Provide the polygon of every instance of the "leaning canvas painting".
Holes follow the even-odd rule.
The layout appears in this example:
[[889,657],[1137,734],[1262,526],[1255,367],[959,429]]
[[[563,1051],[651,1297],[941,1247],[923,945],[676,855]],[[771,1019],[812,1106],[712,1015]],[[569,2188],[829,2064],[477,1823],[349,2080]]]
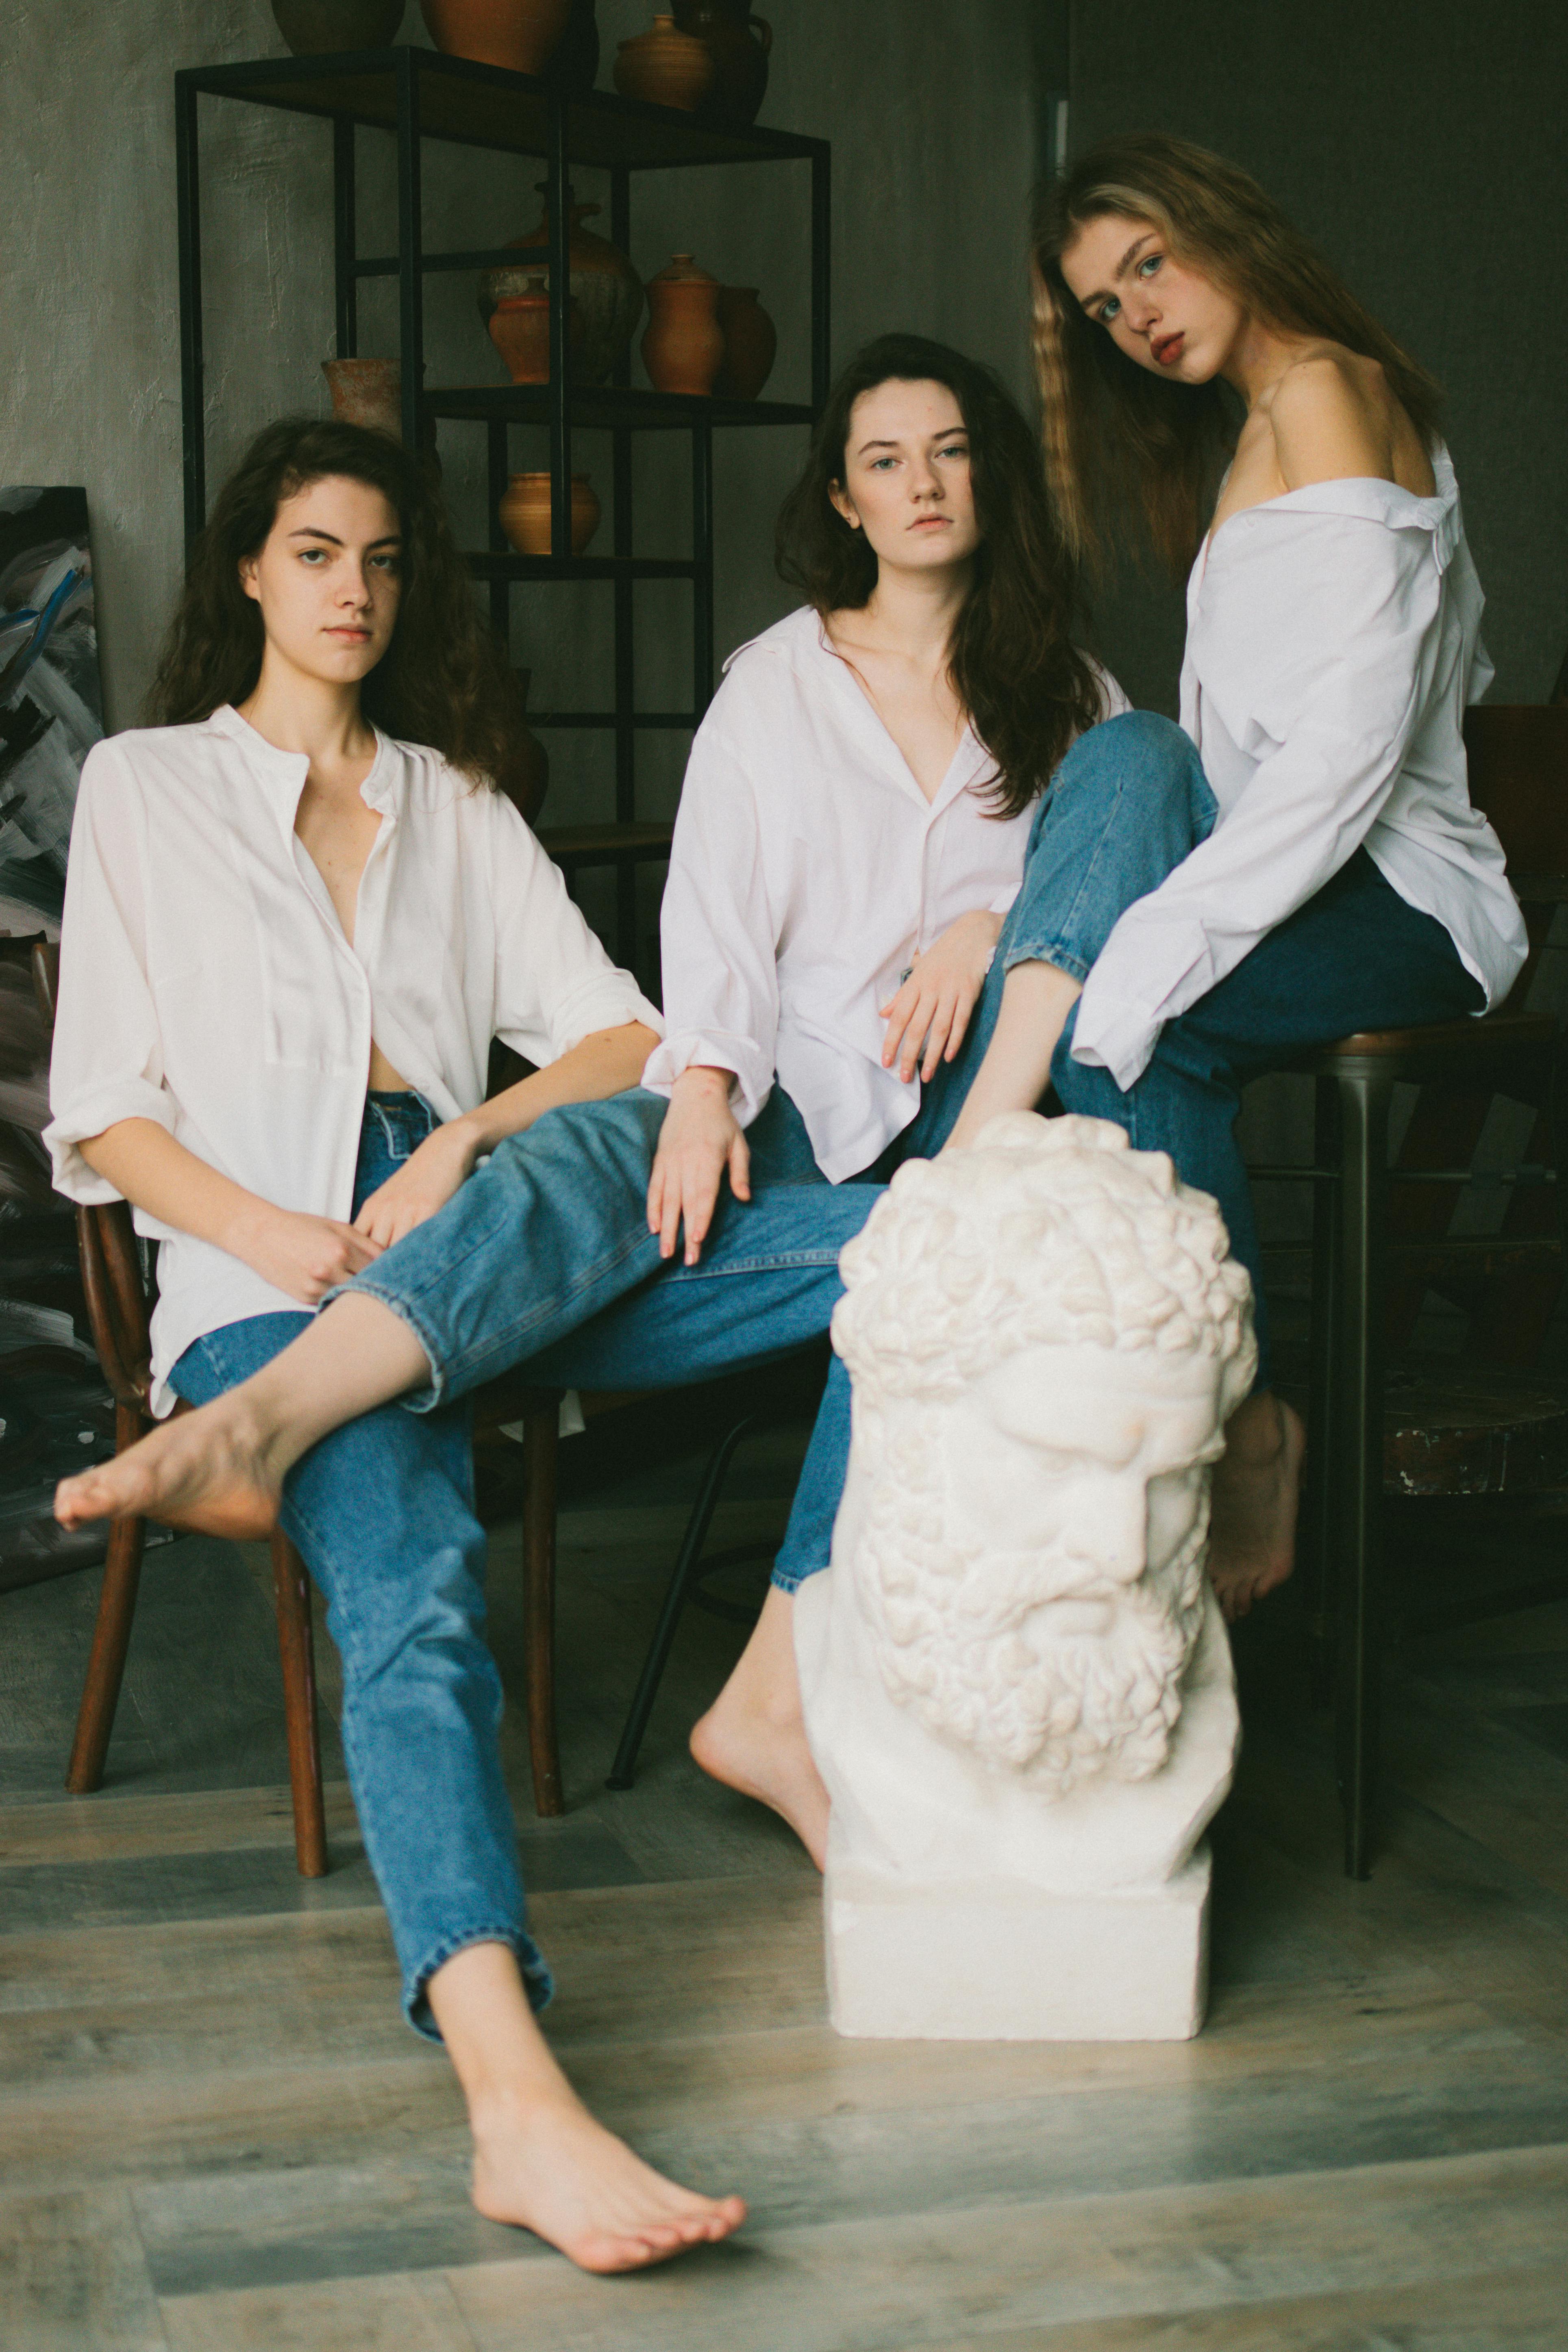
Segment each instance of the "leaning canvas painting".
[[70,826],[79,771],[89,748],[102,735],[102,712],[86,495],[79,487],[0,487],[0,934],[58,936]]

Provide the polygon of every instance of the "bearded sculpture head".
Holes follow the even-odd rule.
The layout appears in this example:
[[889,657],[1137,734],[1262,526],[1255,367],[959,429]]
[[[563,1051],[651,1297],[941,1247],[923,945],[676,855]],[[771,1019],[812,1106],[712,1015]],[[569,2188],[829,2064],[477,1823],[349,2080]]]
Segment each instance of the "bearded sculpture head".
[[839,1523],[849,1550],[833,1571],[850,1575],[886,1692],[942,1742],[1051,1799],[1099,1782],[1137,1782],[1162,1770],[1183,1705],[1183,1677],[1205,1617],[1209,1468],[1222,1448],[1224,1423],[1249,1389],[1256,1363],[1247,1276],[1228,1256],[1227,1234],[1213,1201],[1177,1183],[1166,1157],[1131,1151],[1122,1129],[1097,1120],[1017,1113],[990,1122],[975,1148],[905,1167],[841,1263],[847,1291],[834,1318],[834,1341],[853,1379],[856,1509]]

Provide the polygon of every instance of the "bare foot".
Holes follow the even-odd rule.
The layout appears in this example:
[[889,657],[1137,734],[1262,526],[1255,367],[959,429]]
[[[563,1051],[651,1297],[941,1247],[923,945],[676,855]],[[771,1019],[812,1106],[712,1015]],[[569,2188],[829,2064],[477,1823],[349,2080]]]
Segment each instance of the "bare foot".
[[746,2205],[737,2195],[713,2200],[681,2188],[643,2163],[624,2143],[597,2123],[569,2093],[560,2099],[515,2105],[505,2101],[475,2113],[474,2204],[489,2219],[530,2228],[586,2271],[605,2273],[639,2269],[728,2236],[746,2219]]
[[58,1485],[55,1500],[56,1520],[69,1528],[109,1517],[137,1516],[237,1539],[267,1535],[276,1527],[282,1481],[248,1406],[237,1391],[195,1411],[171,1418],[126,1452]]
[[1286,1580],[1291,1572],[1306,1433],[1299,1414],[1269,1392],[1255,1393],[1236,1412],[1226,1428],[1226,1449],[1214,1474],[1208,1573],[1227,1622],[1246,1615],[1256,1601]]
[[791,1825],[820,1870],[825,1864],[829,1810],[829,1796],[813,1761],[805,1729],[794,1651],[792,1595],[771,1585],[759,1624],[713,1707],[699,1720],[690,1736],[690,1753],[710,1776],[774,1810]]

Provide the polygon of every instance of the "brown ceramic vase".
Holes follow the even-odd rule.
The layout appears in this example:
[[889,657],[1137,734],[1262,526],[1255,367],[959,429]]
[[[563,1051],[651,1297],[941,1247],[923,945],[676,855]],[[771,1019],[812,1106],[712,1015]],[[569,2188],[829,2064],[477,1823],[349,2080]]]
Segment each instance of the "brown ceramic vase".
[[[502,528],[514,551],[521,555],[546,556],[552,554],[551,478],[548,470],[512,473],[498,510]],[[600,503],[586,474],[572,476],[571,510],[572,554],[583,555],[591,542],[602,516]]]
[[343,422],[382,431],[400,440],[402,436],[400,361],[385,358],[353,358],[325,361],[321,369],[330,387],[334,416]]
[[530,74],[539,74],[549,64],[566,29],[574,0],[420,0],[421,13],[437,48],[446,54]]
[[[547,278],[542,271],[528,274],[523,292],[500,299],[489,320],[489,335],[514,383],[542,385],[550,381],[550,305]],[[583,342],[581,309],[574,299],[569,309],[568,355],[574,360]]]
[[768,21],[750,13],[745,0],[673,0],[675,21],[681,30],[700,39],[714,59],[714,80],[699,110],[702,119],[731,127],[747,127],[754,121],[766,89],[773,35]]
[[647,282],[650,320],[640,347],[650,382],[661,392],[706,395],[711,391],[724,357],[724,339],[717,319],[720,282],[696,266],[691,256],[677,254],[667,268]]
[[777,350],[777,330],[768,314],[760,307],[756,288],[721,287],[716,311],[724,343],[724,358],[713,388],[718,396],[752,401],[759,396],[772,371]]
[[689,112],[698,109],[710,93],[716,78],[716,59],[703,42],[678,29],[673,15],[656,15],[650,31],[620,44],[613,73],[616,88],[623,96]]
[[[568,248],[570,293],[581,318],[581,343],[573,343],[574,379],[584,384],[603,383],[631,341],[643,310],[643,284],[626,256],[581,224],[599,213],[600,205],[571,204]],[[547,211],[531,232],[510,242],[521,257],[517,267],[487,269],[478,280],[480,316],[487,323],[498,300],[524,293],[529,280],[543,269],[546,289],[549,276],[538,251],[548,245],[549,226]]]
[[272,13],[289,51],[297,55],[326,54],[384,47],[394,40],[405,14],[405,0],[272,0]]

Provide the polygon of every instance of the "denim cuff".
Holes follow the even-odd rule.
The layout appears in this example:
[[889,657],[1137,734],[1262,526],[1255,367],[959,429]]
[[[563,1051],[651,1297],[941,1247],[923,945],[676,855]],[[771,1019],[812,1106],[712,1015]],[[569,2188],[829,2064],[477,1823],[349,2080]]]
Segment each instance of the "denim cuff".
[[416,1307],[401,1296],[374,1283],[373,1269],[367,1269],[348,1283],[336,1286],[322,1296],[321,1309],[345,1296],[370,1296],[403,1320],[417,1341],[432,1370],[429,1384],[402,1393],[396,1401],[409,1410],[420,1412],[432,1412],[446,1401],[447,1378],[440,1366],[436,1334]]
[[793,1596],[807,1579],[826,1570],[830,1563],[826,1559],[801,1565],[786,1563],[782,1552],[775,1560],[770,1580],[773,1587]]
[[1023,962],[1043,961],[1082,983],[1086,980],[1090,967],[1089,961],[1054,937],[1040,938],[1026,936],[1014,938],[1001,952],[1004,972],[1009,972]]
[[511,1923],[490,1922],[460,1929],[445,1936],[428,1957],[405,1980],[402,2003],[409,2024],[423,2039],[441,2044],[443,2040],[430,2009],[426,1988],[435,1973],[460,1951],[480,1943],[492,1942],[505,1946],[516,1956],[531,2011],[537,2015],[547,2005],[554,1992],[553,1978],[532,1937]]

